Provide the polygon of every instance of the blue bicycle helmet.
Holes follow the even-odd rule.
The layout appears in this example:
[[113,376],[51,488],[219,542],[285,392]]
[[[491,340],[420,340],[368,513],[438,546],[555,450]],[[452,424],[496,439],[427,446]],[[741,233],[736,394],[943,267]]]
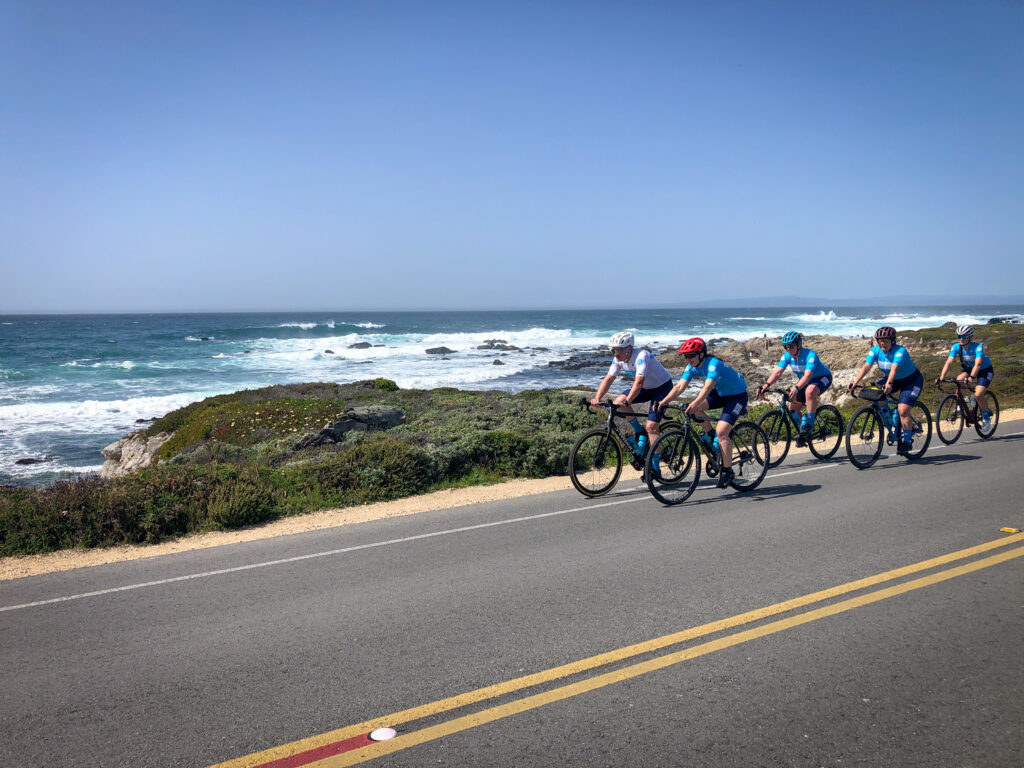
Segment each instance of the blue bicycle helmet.
[[802,345],[802,334],[796,331],[790,331],[781,338],[781,343],[784,345],[790,344],[795,342]]

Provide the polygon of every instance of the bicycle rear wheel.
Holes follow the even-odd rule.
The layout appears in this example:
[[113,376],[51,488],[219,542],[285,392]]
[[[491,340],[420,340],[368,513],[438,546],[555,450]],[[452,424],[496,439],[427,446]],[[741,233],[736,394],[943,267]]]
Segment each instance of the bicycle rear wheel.
[[994,435],[999,419],[999,407],[998,400],[995,394],[991,392],[986,392],[985,396],[988,401],[991,414],[990,421],[987,429],[980,423],[981,412],[979,408],[975,407],[975,429],[978,435],[983,439],[988,439]]
[[955,395],[949,394],[941,401],[938,407],[935,420],[937,434],[941,442],[947,445],[954,444],[961,434],[964,426],[964,418]]
[[608,493],[618,480],[622,470],[622,450],[617,440],[610,436],[607,430],[598,428],[585,433],[575,444],[570,454],[569,473],[574,487],[582,494],[589,497],[597,497]]
[[852,464],[859,469],[866,469],[876,462],[882,450],[884,435],[884,428],[878,415],[872,406],[865,406],[856,411],[851,418],[847,426],[845,439],[847,454]]
[[771,462],[771,451],[767,435],[761,427],[748,419],[737,423],[731,431],[730,436],[732,442],[731,465],[734,475],[729,484],[738,492],[748,492],[753,490],[763,481]]
[[916,460],[923,456],[930,443],[932,431],[932,422],[929,409],[918,399],[911,407],[910,417],[914,423],[911,434],[911,448],[904,455],[907,460],[912,461]]
[[[701,468],[700,450],[688,430],[676,430],[663,433],[654,444],[648,458],[645,473],[649,490],[656,499],[666,505],[675,505],[683,502],[693,493],[699,483]],[[651,458],[655,452],[660,454],[660,471],[657,475],[652,471]]]
[[845,427],[842,417],[838,409],[831,405],[821,405],[818,409],[808,444],[811,453],[819,460],[825,460],[830,458],[836,453],[843,439]]
[[792,427],[789,417],[780,410],[776,409],[765,414],[759,419],[758,424],[765,433],[771,448],[772,458],[769,468],[775,468],[780,465],[788,454],[791,445]]

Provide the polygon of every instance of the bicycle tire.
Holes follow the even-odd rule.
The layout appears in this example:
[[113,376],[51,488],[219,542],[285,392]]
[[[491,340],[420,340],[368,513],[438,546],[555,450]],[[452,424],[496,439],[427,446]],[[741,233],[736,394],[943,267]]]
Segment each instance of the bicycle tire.
[[964,427],[964,416],[959,405],[958,399],[955,395],[951,394],[943,398],[937,409],[935,420],[936,431],[940,441],[946,445],[951,445],[959,439]]
[[827,460],[835,454],[843,440],[845,429],[845,425],[841,414],[837,408],[831,405],[821,405],[817,412],[814,425],[811,429],[810,438],[808,442],[809,451],[819,460]]
[[591,498],[601,496],[609,492],[619,480],[623,466],[622,449],[617,440],[609,434],[607,429],[596,428],[587,432],[577,440],[571,451],[569,461],[569,474],[574,487],[582,494]]
[[[656,439],[647,453],[644,458],[644,470],[643,479],[646,483],[650,478],[655,482],[662,483],[661,473],[651,474],[649,465],[652,457],[657,452],[654,447],[659,440]],[[677,421],[665,421],[660,424],[659,438],[668,432],[682,430],[683,424]]]
[[864,406],[854,413],[847,425],[845,439],[847,454],[851,463],[859,469],[866,469],[875,463],[881,453],[885,435],[885,431],[880,417],[872,406]]
[[994,435],[999,419],[999,408],[998,399],[994,393],[990,392],[986,392],[985,396],[989,403],[989,409],[991,414],[989,430],[985,430],[982,425],[980,419],[981,413],[979,408],[975,405],[975,429],[980,438],[985,439],[989,439]]
[[689,430],[679,429],[663,433],[655,443],[651,452],[651,457],[656,452],[660,453],[661,463],[660,477],[655,477],[651,467],[651,459],[649,455],[645,469],[648,488],[655,499],[668,506],[680,504],[690,497],[699,483],[701,470],[701,459],[700,450]]
[[926,451],[930,443],[932,432],[932,421],[930,412],[925,404],[917,399],[911,406],[910,416],[916,425],[912,434],[912,449],[903,454],[908,461],[914,461],[922,457]]
[[777,468],[787,456],[790,449],[792,436],[792,427],[789,416],[784,414],[781,410],[777,409],[764,414],[757,423],[765,433],[772,448],[772,457],[770,468]]
[[737,423],[730,432],[732,447],[732,461],[730,466],[735,474],[729,485],[739,492],[751,492],[763,481],[771,462],[771,453],[767,435],[761,427],[749,420],[744,420]]

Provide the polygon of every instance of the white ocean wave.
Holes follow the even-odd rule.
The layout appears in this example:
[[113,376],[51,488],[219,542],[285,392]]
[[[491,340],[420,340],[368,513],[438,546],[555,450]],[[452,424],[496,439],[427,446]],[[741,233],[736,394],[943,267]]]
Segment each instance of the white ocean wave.
[[[381,324],[370,322],[365,322],[363,323],[355,323],[350,325],[354,325],[352,326],[368,329],[377,329],[386,327],[386,324]],[[333,324],[331,327],[333,328]]]
[[830,323],[840,321],[847,322],[854,321],[856,318],[841,318],[832,310],[827,311],[821,311],[817,313],[800,313],[788,316],[783,319],[801,323]]
[[278,325],[275,327],[282,328],[289,328],[293,327],[300,328],[304,330],[310,330],[317,327],[318,323],[314,322],[286,322]]
[[0,429],[6,433],[20,435],[56,431],[89,434],[131,431],[136,425],[136,420],[160,417],[171,411],[220,392],[193,392],[162,396],[140,397],[115,400],[95,400],[55,402],[30,402],[0,406]]
[[106,361],[90,362],[93,358],[89,358],[82,360],[75,360],[61,364],[61,367],[73,367],[102,368],[121,368],[127,370],[131,370],[138,365],[134,362],[129,360],[121,361]]

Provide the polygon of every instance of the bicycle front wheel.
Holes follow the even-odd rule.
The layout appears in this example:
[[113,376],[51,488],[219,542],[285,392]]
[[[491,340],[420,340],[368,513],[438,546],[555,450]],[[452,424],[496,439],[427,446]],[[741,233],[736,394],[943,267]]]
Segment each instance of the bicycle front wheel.
[[962,433],[964,422],[964,418],[955,395],[949,394],[941,401],[937,410],[935,422],[937,434],[941,442],[947,445],[955,443]]
[[765,414],[759,419],[758,424],[765,433],[771,448],[772,459],[770,465],[773,469],[780,465],[787,455],[791,445],[792,429],[789,417],[778,409]]
[[819,460],[825,460],[831,458],[837,451],[843,438],[845,427],[842,417],[838,409],[831,405],[821,405],[818,409],[809,439],[808,446],[812,454]]
[[983,426],[980,420],[981,416],[980,408],[975,407],[975,429],[978,435],[983,439],[988,439],[994,435],[999,419],[999,407],[998,400],[994,393],[990,392],[986,392],[985,397],[988,401],[991,417],[987,428]]
[[[674,430],[662,434],[654,444],[648,456],[645,472],[648,487],[653,496],[662,503],[668,505],[680,504],[692,495],[699,482],[701,470],[701,458],[699,449],[689,430]],[[652,465],[652,458],[655,453],[660,454],[660,472],[654,473]]]
[[932,422],[929,410],[919,399],[911,406],[910,415],[913,425],[911,432],[911,447],[904,455],[907,460],[912,461],[919,459],[925,452],[929,446],[932,432]]
[[575,444],[570,454],[569,473],[574,487],[585,496],[596,497],[606,494],[612,489],[620,477],[622,469],[622,450],[618,442],[604,429],[594,429],[584,434]]
[[767,435],[761,427],[751,421],[739,421],[729,434],[732,442],[731,465],[734,475],[729,484],[738,492],[748,492],[754,490],[764,479],[771,462],[771,451]]
[[852,464],[859,469],[866,469],[876,462],[881,453],[884,437],[884,430],[881,420],[872,406],[865,406],[855,412],[848,423],[845,437],[847,454]]

